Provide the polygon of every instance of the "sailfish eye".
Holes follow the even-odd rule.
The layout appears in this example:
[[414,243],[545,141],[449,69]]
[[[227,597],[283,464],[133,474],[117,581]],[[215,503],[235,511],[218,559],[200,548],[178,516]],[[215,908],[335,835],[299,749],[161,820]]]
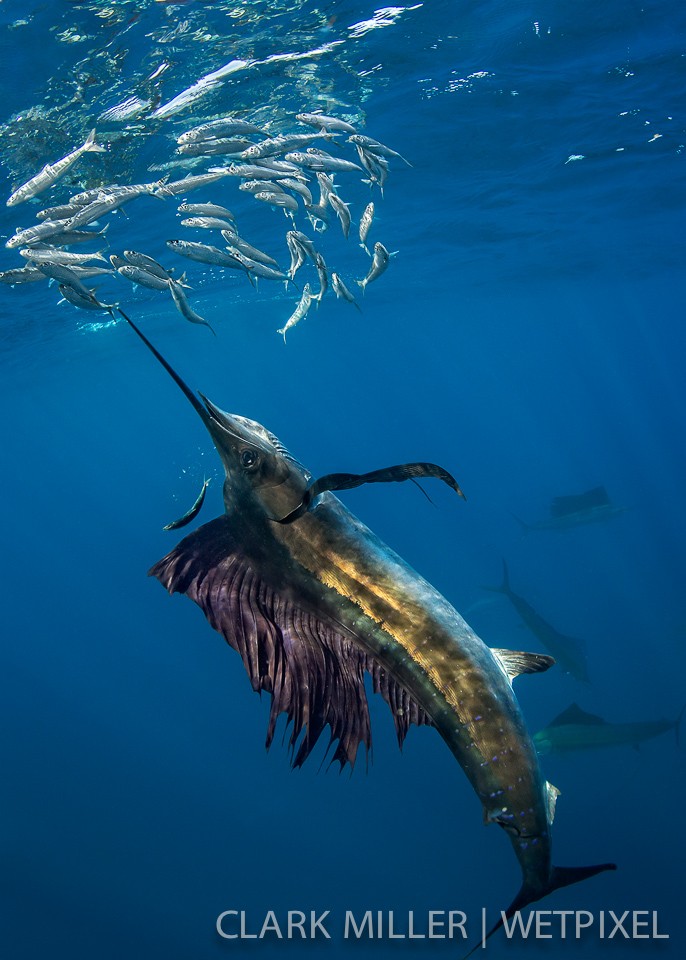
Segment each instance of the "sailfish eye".
[[243,467],[248,470],[254,469],[258,466],[260,458],[258,452],[252,449],[244,449],[240,454],[240,462]]

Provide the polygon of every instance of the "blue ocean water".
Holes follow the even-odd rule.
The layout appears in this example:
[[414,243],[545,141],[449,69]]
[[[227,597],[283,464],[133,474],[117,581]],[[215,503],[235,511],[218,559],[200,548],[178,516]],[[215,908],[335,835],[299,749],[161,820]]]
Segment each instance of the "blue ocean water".
[[[394,160],[371,236],[398,254],[360,299],[361,313],[331,294],[283,340],[276,333],[293,310],[297,294],[175,257],[164,242],[181,235],[174,199],[141,198],[110,220],[107,254],[134,247],[188,272],[191,302],[218,333],[185,323],[167,297],[109,277],[97,285],[101,299],[120,302],[188,381],[220,406],[264,423],[317,475],[424,459],[441,464],[457,476],[468,501],[427,481],[432,507],[411,484],[367,487],[341,495],[350,509],[446,595],[491,646],[540,649],[506,600],[482,588],[500,583],[505,557],[515,589],[561,632],[586,640],[592,683],[581,684],[557,670],[517,681],[517,691],[532,732],[574,702],[615,722],[676,717],[684,702],[684,325],[685,8],[671,3],[443,2],[381,8],[362,2],[92,2],[1,4],[1,157],[5,195],[96,130],[108,152],[85,156],[50,194],[2,212],[2,239],[34,222],[35,211],[90,186],[183,177],[209,165],[179,166],[175,137],[203,119],[236,112],[276,131],[292,129],[295,112],[321,107],[401,152],[413,166]],[[1,725],[0,949],[7,958],[164,958],[461,956],[461,940],[342,940],[344,911],[393,910],[399,920],[431,910],[464,910],[474,942],[486,907],[492,922],[519,889],[519,870],[503,832],[481,826],[482,813],[468,782],[434,730],[413,728],[400,755],[386,704],[373,697],[374,760],[349,774],[318,770],[324,749],[293,773],[285,745],[263,751],[269,704],[253,695],[239,660],[185,597],[169,597],[145,572],[181,538],[160,529],[192,504],[204,476],[214,477],[200,522],[222,513],[220,460],[190,407],[125,324],[59,302],[54,284],[3,286],[0,340],[4,525]],[[657,912],[666,940],[490,940],[492,956],[683,956],[684,757],[670,734],[640,746],[544,759],[544,773],[561,791],[554,828],[556,864],[618,863],[618,870],[555,893],[540,908]],[[266,910],[331,911],[331,941],[222,941],[214,928],[219,912],[242,909],[258,929]],[[609,522],[523,536],[516,518],[540,520],[552,498],[602,485],[625,513]],[[283,213],[260,207],[227,179],[188,198],[231,206],[247,238],[287,262]],[[335,221],[320,239],[327,261],[350,285],[369,268],[354,231],[346,244]],[[355,224],[371,193],[355,176],[339,176]],[[246,63],[212,83],[199,81],[233,61]],[[21,257],[3,247],[0,270],[17,267]]]

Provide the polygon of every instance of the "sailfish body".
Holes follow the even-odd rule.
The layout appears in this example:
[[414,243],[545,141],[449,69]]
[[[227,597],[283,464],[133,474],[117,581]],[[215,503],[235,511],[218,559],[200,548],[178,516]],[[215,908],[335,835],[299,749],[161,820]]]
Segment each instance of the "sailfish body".
[[400,742],[411,723],[434,725],[462,767],[483,805],[486,822],[497,822],[507,832],[523,871],[523,887],[509,910],[514,911],[558,888],[611,867],[553,868],[550,829],[557,791],[542,779],[535,750],[512,689],[511,679],[520,673],[545,671],[553,662],[549,656],[488,649],[445,598],[369,530],[330,492],[319,493],[302,512],[295,509],[306,500],[312,476],[263,425],[224,412],[203,398],[204,406],[183,386],[210,433],[225,466],[225,513],[188,536],[149,571],[171,592],[183,592],[200,606],[210,623],[241,656],[254,689],[273,695],[266,743],[270,744],[279,714],[285,713],[290,723],[294,765],[302,765],[328,724],[335,747],[332,761],[353,764],[360,745],[370,746],[371,734],[364,680],[367,671],[391,708]]

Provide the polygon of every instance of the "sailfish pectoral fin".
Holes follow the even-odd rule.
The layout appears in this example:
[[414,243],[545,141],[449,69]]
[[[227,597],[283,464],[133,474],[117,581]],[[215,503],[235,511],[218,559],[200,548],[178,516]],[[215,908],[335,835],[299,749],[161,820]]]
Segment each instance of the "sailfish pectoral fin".
[[353,766],[361,743],[371,750],[371,727],[364,679],[366,671],[371,674],[375,691],[380,692],[392,710],[398,739],[401,744],[411,723],[426,724],[431,722],[405,689],[395,682],[346,630],[298,602],[292,591],[275,587],[263,578],[259,565],[251,561],[233,533],[231,521],[225,515],[197,529],[149,571],[172,593],[182,592],[199,605],[213,628],[240,654],[254,691],[271,693],[272,701],[265,745],[271,746],[279,715],[285,713],[291,729],[289,741],[294,768],[303,765],[327,725],[337,745],[330,762]]
[[454,477],[446,470],[438,465],[426,462],[414,462],[405,464],[396,465],[363,474],[341,473],[332,473],[319,478],[308,487],[300,504],[278,522],[285,524],[291,523],[304,514],[317,496],[325,491],[338,491],[350,489],[369,483],[400,482],[430,477],[439,479],[448,485],[463,499],[467,499]]

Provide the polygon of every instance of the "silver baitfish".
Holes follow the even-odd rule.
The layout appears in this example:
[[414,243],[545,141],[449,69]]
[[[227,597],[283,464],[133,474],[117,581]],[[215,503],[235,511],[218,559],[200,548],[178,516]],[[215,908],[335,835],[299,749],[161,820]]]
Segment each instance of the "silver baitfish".
[[75,289],[71,286],[66,284],[59,284],[59,290],[64,299],[80,309],[91,310],[106,311],[110,312],[116,308],[117,304],[105,304],[98,301],[95,295],[95,291],[89,291],[89,297],[84,297]]
[[261,180],[253,180],[245,181],[239,185],[239,190],[246,193],[255,194],[260,192],[285,193],[284,189],[279,181]]
[[57,248],[38,249],[30,247],[19,250],[19,254],[25,259],[33,261],[37,263],[42,262],[51,262],[58,263],[70,266],[87,264],[92,260],[107,262],[107,261],[102,251],[81,254],[64,251]]
[[192,157],[222,155],[243,157],[248,147],[253,146],[252,141],[241,139],[212,138],[189,143],[180,144],[177,148],[177,153]]
[[356,134],[348,137],[347,142],[351,143],[365,150],[374,154],[378,157],[382,157],[386,158],[393,157],[400,159],[409,166],[412,167],[408,160],[398,152],[393,150],[382,143],[369,137],[362,135]]
[[191,508],[178,519],[164,526],[163,530],[167,531],[179,529],[190,523],[198,514],[204,502],[207,489],[211,481],[211,478],[204,479],[202,488]]
[[291,263],[288,271],[288,275],[292,280],[305,261],[306,257],[306,253],[301,244],[295,239],[293,231],[289,231],[286,235],[286,241],[291,257]]
[[270,205],[284,209],[284,211],[297,212],[298,208],[298,201],[293,197],[284,193],[262,192],[253,193],[254,198]]
[[366,277],[362,280],[356,281],[362,288],[364,292],[367,285],[378,278],[387,268],[392,254],[378,241],[374,246],[374,252],[371,267]]
[[243,264],[232,255],[214,246],[194,242],[179,240],[169,240],[166,245],[178,254],[194,261],[210,265],[216,265],[235,269],[244,270]]
[[224,168],[213,168],[210,172],[203,174],[187,177],[178,181],[162,183],[155,192],[155,195],[162,197],[182,195],[188,192],[214,183],[226,175]]
[[217,217],[229,220],[234,221],[235,217],[231,210],[223,206],[212,203],[183,203],[178,208],[178,212],[185,215],[196,216]]
[[300,113],[296,115],[296,120],[307,125],[317,127],[324,131],[330,131],[343,132],[352,134],[356,134],[356,128],[351,124],[339,118],[325,115],[320,112],[317,111],[309,113]]
[[41,171],[13,192],[6,202],[7,206],[17,205],[47,190],[63,176],[85,152],[105,152],[106,148],[95,142],[95,129],[92,129],[84,144],[53,164],[46,164]]
[[150,256],[131,250],[124,250],[124,256],[128,263],[144,270],[165,281],[172,278],[170,272]]
[[258,248],[255,247],[239,237],[234,237],[221,232],[226,240],[229,250],[236,250],[249,258],[253,261],[278,268],[279,266],[278,261]]
[[286,343],[286,332],[293,327],[306,315],[310,308],[312,300],[310,285],[306,282],[300,300],[293,313],[285,324],[283,328],[278,329],[277,333],[282,334]]
[[353,162],[321,153],[299,152],[286,153],[285,159],[300,166],[317,171],[343,172],[348,171],[361,171],[363,168]]
[[125,263],[117,267],[117,272],[132,283],[141,286],[158,291],[166,291],[169,287],[168,279],[164,279],[149,272],[143,268],[129,263]]
[[351,218],[348,206],[336,193],[332,192],[328,196],[328,201],[330,205],[335,212],[341,224],[342,230],[345,238],[348,238],[351,222]]
[[58,282],[58,284],[69,286],[79,294],[84,300],[94,300],[93,292],[84,285],[78,275],[69,266],[62,264],[49,261],[36,264],[37,268],[47,277]]
[[360,220],[359,229],[360,246],[365,252],[371,256],[371,254],[366,244],[366,240],[373,221],[375,209],[373,201],[368,203],[363,212]]
[[197,126],[181,134],[177,139],[178,145],[217,137],[229,137],[237,135],[264,135],[265,131],[260,127],[235,117],[224,117]]
[[317,300],[317,308],[318,306],[329,287],[328,272],[323,256],[318,252],[315,257],[315,266],[317,270],[320,287],[319,292],[311,298]]
[[27,266],[26,267],[7,270],[0,273],[0,282],[10,285],[21,284],[29,282],[34,282],[47,278],[37,267]]
[[65,231],[68,227],[70,219],[53,221],[47,220],[41,223],[25,229],[20,230],[7,240],[5,244],[7,248],[13,249],[30,244],[45,240]]
[[171,278],[166,282],[178,311],[180,312],[182,316],[190,322],[208,327],[215,336],[217,336],[211,325],[203,318],[192,309],[181,286]]
[[338,273],[332,272],[331,276],[332,286],[337,298],[343,299],[347,302],[353,304],[361,313],[361,309],[357,301],[340,277]]
[[188,227],[212,230],[223,230],[236,231],[231,221],[215,217],[195,216],[181,220],[181,225]]

